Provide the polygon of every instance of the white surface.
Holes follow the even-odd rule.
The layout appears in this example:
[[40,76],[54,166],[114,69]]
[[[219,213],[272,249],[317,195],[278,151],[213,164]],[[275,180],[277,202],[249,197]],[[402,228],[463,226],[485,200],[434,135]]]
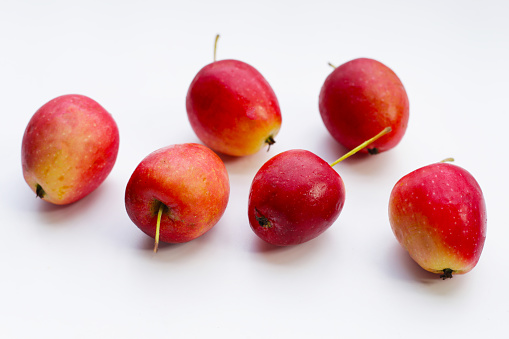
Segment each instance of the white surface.
[[[503,337],[509,330],[509,297],[507,200],[507,89],[509,49],[508,1],[429,1],[419,4],[403,1],[258,1],[251,4],[227,0],[194,2],[158,1],[3,1],[0,7],[0,82],[2,125],[0,140],[2,152],[0,210],[1,225],[0,336],[4,338],[132,338],[165,337],[284,338],[356,338]],[[152,241],[134,226],[124,210],[124,188],[139,160],[155,149],[174,143],[199,142],[188,123],[184,100],[190,82],[201,67],[212,61],[214,34],[220,33],[218,59],[235,58],[252,64],[267,78],[278,96],[283,116],[282,129],[272,150],[241,159],[224,158],[231,180],[231,199],[223,219],[206,235],[187,244],[162,246],[158,254],[152,254]],[[328,134],[318,113],[318,92],[331,69],[326,62],[340,64],[356,57],[372,57],[386,64],[399,75],[409,94],[411,113],[408,131],[398,148],[373,157],[356,156],[335,167],[347,186],[346,204],[337,222],[321,237],[300,246],[279,249],[264,244],[252,233],[247,221],[247,200],[250,183],[258,168],[273,155],[292,148],[306,148],[331,162],[346,152]],[[399,177],[419,167],[452,156],[476,177],[484,192],[488,210],[488,236],[480,262],[470,274],[443,281],[419,268],[397,244],[388,223],[387,206],[390,190]],[[20,160],[21,138],[31,115],[48,100],[66,93],[86,94],[100,103],[113,115],[120,129],[121,143],[117,164],[100,189],[78,203],[62,208],[38,200],[23,181]]]

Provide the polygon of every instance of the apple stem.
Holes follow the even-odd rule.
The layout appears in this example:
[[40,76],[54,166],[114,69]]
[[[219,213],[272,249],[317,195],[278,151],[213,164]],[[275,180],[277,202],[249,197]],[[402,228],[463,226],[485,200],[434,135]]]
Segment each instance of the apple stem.
[[37,184],[36,187],[36,197],[41,198],[43,198],[46,193],[43,189],[41,185]]
[[160,233],[160,226],[162,214],[163,211],[165,206],[163,203],[160,203],[157,218],[156,228],[155,241],[154,248],[154,252],[155,254],[158,250],[158,248]]
[[441,162],[440,160],[441,163],[450,162],[454,162],[454,158],[450,157],[445,159],[444,158]]
[[328,65],[335,69],[338,68],[336,66],[329,62],[328,61]]
[[265,143],[269,144],[268,145],[267,152],[269,151],[271,146],[276,143],[276,142],[272,135],[271,135],[265,140]]
[[214,58],[213,60],[215,63],[216,59],[216,53],[218,40],[220,36],[218,33],[215,38],[214,49]]
[[386,134],[392,131],[392,127],[386,127],[386,128],[376,135],[370,139],[364,142],[341,157],[337,160],[330,164],[332,167],[347,158],[361,150],[370,144]]
[[453,272],[453,270],[449,268],[447,268],[443,270],[444,274],[440,275],[440,279],[441,278],[444,280],[449,278],[453,278],[452,274]]
[[[261,227],[267,228],[271,228],[272,226],[268,218],[261,214],[257,208],[255,208],[255,218]],[[257,214],[259,215],[256,215]]]

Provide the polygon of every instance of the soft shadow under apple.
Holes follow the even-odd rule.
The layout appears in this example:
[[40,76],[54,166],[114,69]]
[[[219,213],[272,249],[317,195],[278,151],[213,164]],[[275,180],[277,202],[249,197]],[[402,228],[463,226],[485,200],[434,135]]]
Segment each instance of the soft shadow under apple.
[[392,276],[394,276],[402,280],[406,280],[420,282],[426,284],[433,283],[440,280],[439,275],[427,271],[420,267],[399,244],[395,243],[390,248],[387,267]]
[[88,215],[101,203],[102,198],[107,192],[111,188],[109,183],[104,182],[95,190],[80,200],[68,205],[56,205],[42,200],[38,198],[34,198],[34,202],[28,205],[30,209],[33,209],[35,213],[38,213],[40,218],[45,225],[57,226],[68,225],[72,225],[72,219],[79,218]]
[[453,275],[453,279],[442,280],[439,274],[432,273],[421,268],[398,243],[394,243],[388,250],[385,271],[393,277],[410,282],[419,283],[427,287],[427,288],[431,293],[439,295],[450,295],[454,293],[459,293],[463,289],[459,288],[464,285],[465,280],[463,275]]
[[140,236],[140,240],[137,247],[142,251],[144,256],[154,259],[160,262],[168,262],[185,261],[190,260],[205,249],[208,242],[210,242],[214,232],[214,226],[213,228],[201,236],[188,242],[182,243],[169,243],[159,242],[158,251],[154,254],[154,239],[141,232]]
[[253,238],[253,242],[250,251],[254,253],[265,261],[275,265],[284,265],[297,262],[301,263],[312,258],[320,255],[321,249],[327,247],[330,240],[325,233],[320,236],[305,243],[289,246],[277,246],[270,244],[255,236]]
[[277,154],[274,150],[269,152],[265,149],[263,149],[258,152],[251,155],[238,157],[226,155],[221,153],[217,152],[218,155],[224,163],[227,168],[229,174],[232,175],[239,174],[244,175],[248,173],[252,172],[258,169],[264,163],[269,159]]

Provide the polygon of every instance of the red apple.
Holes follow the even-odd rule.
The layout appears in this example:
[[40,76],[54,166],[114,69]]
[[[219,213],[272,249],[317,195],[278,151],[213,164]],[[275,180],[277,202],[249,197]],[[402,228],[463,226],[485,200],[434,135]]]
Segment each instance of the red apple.
[[24,179],[37,196],[44,200],[58,205],[69,204],[83,198],[97,188],[105,179],[113,168],[117,156],[119,145],[119,132],[116,124],[111,115],[95,101],[83,95],[66,95],[55,98],[44,105],[32,116],[25,130],[22,142],[22,166]]
[[227,171],[223,162],[213,151],[202,145],[190,143],[165,147],[155,151],[142,160],[133,173],[127,185],[125,195],[125,202],[127,213],[136,226],[148,235],[156,239],[155,252],[159,240],[168,243],[180,243],[189,241],[200,236],[209,230],[219,221],[225,210],[228,202],[230,189]]
[[463,274],[472,270],[479,260],[485,242],[487,217],[484,198],[480,187],[472,175],[464,169],[455,165],[441,162],[423,167],[408,174],[399,180],[394,187],[390,196],[389,209],[389,218],[392,229],[399,243],[408,251],[410,255],[421,267],[430,272],[442,274],[442,278],[448,278],[455,274]]
[[345,198],[345,191],[344,184],[340,176],[332,167],[333,166],[389,132],[391,128],[387,128],[376,136],[362,144],[330,165],[318,156],[306,150],[292,150],[281,153],[272,158],[263,165],[256,174],[251,186],[248,205],[248,216],[250,225],[254,232],[262,239],[271,244],[281,246],[294,245],[306,242],[320,235],[332,225],[338,217],[343,207]]
[[324,83],[319,96],[319,109],[324,123],[334,139],[350,150],[385,127],[390,126],[393,132],[380,139],[361,152],[373,154],[389,150],[397,145],[402,138],[406,130],[409,118],[409,101],[405,90],[400,80],[392,70],[383,64],[373,59],[359,58],[350,61],[336,68],[327,78]]
[[299,244],[310,240],[318,236],[331,226],[338,217],[343,207],[345,195],[344,183],[338,173],[326,162],[315,154],[305,150],[290,150],[279,154],[272,158],[263,165],[257,173],[252,183],[249,198],[248,216],[251,227],[258,236],[270,244],[282,246]]
[[187,93],[186,106],[189,120],[193,129],[202,142],[215,151],[234,156],[242,156],[256,153],[265,145],[271,145],[280,128],[282,119],[278,102],[274,92],[264,77],[253,67],[243,62],[235,60],[220,60],[207,65],[200,70],[193,80]]

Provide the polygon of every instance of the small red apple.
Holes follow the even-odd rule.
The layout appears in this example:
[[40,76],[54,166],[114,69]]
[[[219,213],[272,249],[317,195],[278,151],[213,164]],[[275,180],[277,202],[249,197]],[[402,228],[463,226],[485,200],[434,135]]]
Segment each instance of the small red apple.
[[190,85],[186,99],[186,107],[189,120],[193,129],[202,142],[215,151],[234,156],[242,156],[257,153],[265,144],[272,145],[281,125],[281,114],[278,102],[274,92],[264,77],[253,67],[243,62],[235,60],[219,60],[214,62],[203,67],[197,74]]
[[291,150],[278,154],[265,163],[259,170],[255,176],[251,186],[248,205],[248,216],[250,225],[254,232],[262,239],[271,244],[281,246],[295,245],[306,242],[320,235],[332,225],[338,217],[343,207],[345,198],[345,191],[344,184],[340,176],[332,167],[333,166],[389,132],[391,128],[387,128],[376,136],[365,142],[330,165],[318,156],[306,150]]
[[409,101],[404,87],[397,75],[389,68],[376,60],[364,58],[358,58],[350,61],[338,67],[328,76],[323,85],[319,97],[319,109],[324,123],[334,139],[349,149],[353,148],[387,126],[391,127],[393,132],[378,140],[360,152],[373,154],[389,150],[397,145],[402,138],[406,130],[409,118]]
[[33,115],[26,128],[22,142],[22,166],[24,179],[37,196],[44,200],[58,205],[69,204],[83,198],[97,188],[105,179],[113,168],[117,156],[119,145],[119,132],[116,124],[111,115],[95,101],[83,95],[63,95],[52,100],[45,104]]
[[127,212],[133,223],[149,236],[155,238],[155,252],[160,240],[167,243],[178,243],[187,242],[200,236],[209,230],[219,221],[225,210],[228,202],[230,189],[227,171],[223,162],[213,151],[202,145],[190,143],[165,147],[155,151],[142,160],[133,173],[127,185],[125,195],[125,203]]
[[487,216],[484,198],[480,187],[472,175],[464,169],[455,165],[441,162],[426,166],[409,173],[398,181],[391,192],[389,206],[389,218],[392,229],[398,241],[409,253],[412,258],[423,268],[428,271],[441,274],[441,278],[450,278],[454,274],[463,274],[472,270],[479,260],[485,242],[487,222]]

